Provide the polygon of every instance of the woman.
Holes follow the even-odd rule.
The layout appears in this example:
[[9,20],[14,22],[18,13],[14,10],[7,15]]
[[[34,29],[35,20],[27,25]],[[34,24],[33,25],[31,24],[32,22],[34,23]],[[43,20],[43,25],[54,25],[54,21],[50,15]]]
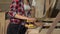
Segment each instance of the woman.
[[26,10],[30,10],[30,7],[28,6],[28,9],[27,6],[28,5],[30,5],[28,4],[27,0],[13,0],[11,5],[10,6],[10,10],[8,14],[9,14],[10,18],[10,22],[7,29],[7,34],[25,34],[25,33],[27,29],[24,25],[25,25],[26,21],[25,23],[24,20],[31,20],[32,22],[36,20],[37,19],[33,18],[27,17],[25,9]]

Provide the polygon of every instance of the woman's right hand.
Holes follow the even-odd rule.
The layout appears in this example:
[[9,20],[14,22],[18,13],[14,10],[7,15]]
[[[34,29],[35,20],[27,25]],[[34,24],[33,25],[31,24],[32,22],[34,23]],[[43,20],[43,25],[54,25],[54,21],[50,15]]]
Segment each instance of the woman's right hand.
[[29,18],[28,17],[27,22],[35,22],[37,20],[34,18]]

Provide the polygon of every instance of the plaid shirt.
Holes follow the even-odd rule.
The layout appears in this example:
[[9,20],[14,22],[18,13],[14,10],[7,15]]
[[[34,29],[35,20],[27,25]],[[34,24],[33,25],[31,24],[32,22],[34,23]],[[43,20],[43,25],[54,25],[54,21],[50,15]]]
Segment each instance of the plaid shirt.
[[15,14],[26,15],[26,13],[29,14],[29,11],[28,13],[24,11],[24,2],[23,1],[25,0],[13,0],[10,6],[10,10],[8,14],[9,14],[10,18],[10,22],[13,23],[18,24],[22,21],[20,19],[14,18]]

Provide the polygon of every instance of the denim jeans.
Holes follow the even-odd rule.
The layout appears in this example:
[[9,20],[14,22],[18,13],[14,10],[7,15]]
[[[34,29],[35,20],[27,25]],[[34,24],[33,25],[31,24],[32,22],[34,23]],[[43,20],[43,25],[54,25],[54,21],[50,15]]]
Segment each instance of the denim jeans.
[[7,28],[7,34],[25,34],[25,33],[27,29],[25,26],[19,24],[15,24],[9,23],[8,27]]

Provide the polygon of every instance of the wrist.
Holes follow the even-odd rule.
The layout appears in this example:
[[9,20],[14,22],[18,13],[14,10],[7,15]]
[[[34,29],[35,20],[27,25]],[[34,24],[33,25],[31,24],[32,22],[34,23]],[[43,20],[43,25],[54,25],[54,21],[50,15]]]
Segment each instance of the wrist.
[[27,20],[29,19],[28,17]]

